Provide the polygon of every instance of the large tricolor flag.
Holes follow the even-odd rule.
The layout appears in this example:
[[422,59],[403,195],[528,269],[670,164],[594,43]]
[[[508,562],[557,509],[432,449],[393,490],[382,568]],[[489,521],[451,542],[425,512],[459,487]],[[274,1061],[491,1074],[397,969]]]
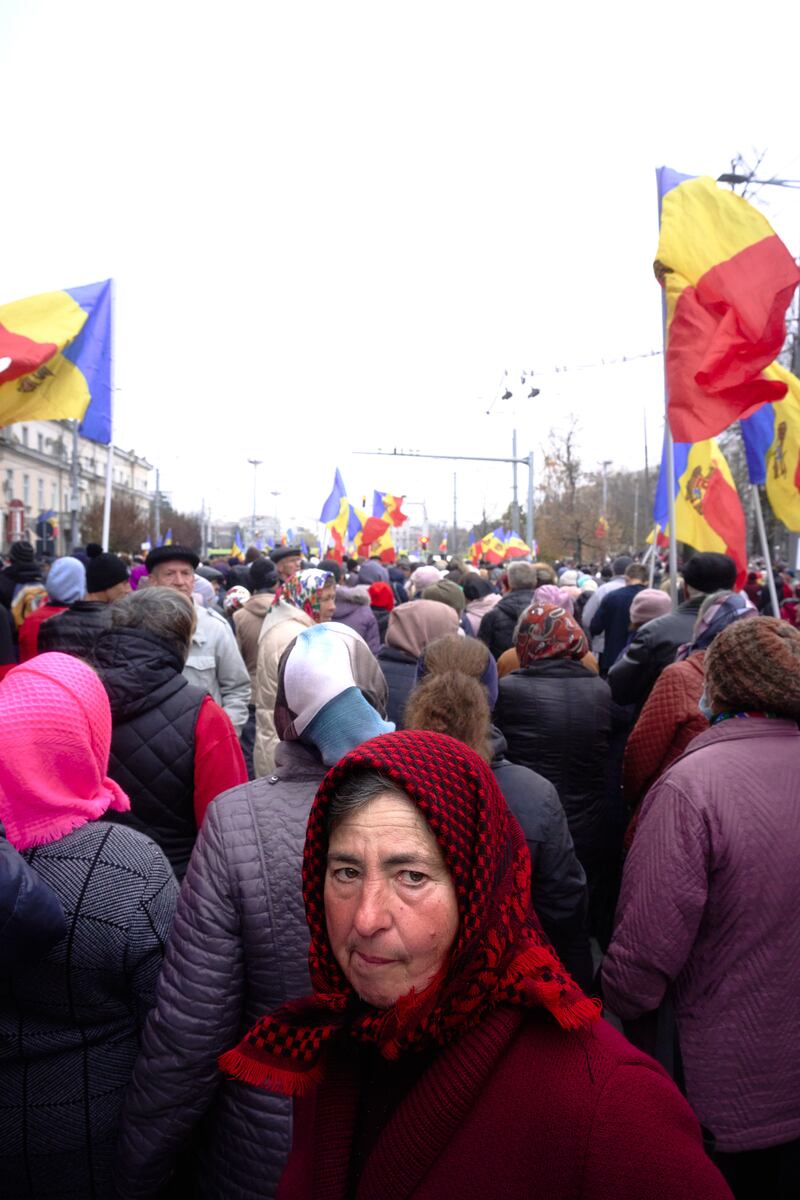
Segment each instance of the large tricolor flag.
[[752,484],[764,484],[768,500],[775,514],[789,530],[800,533],[800,380],[775,362],[763,373],[769,378],[775,378],[786,385],[787,393],[784,399],[763,406],[741,423],[750,480]]
[[347,543],[352,542],[362,527],[363,519],[349,502],[346,495],[346,489],[340,471],[336,468],[332,491],[323,506],[319,520],[328,526],[331,536],[332,546],[331,557],[341,564]]
[[765,372],[777,357],[785,340],[785,314],[800,277],[800,270],[763,215],[743,198],[722,188],[710,177],[689,177],[662,166],[657,172],[660,218],[660,235],[655,270],[666,296],[666,369],[668,420],[676,443],[698,443],[715,435],[764,404],[784,398],[786,385]]
[[361,528],[357,534],[354,542],[356,554],[365,557],[379,557],[383,562],[390,563],[395,562],[396,554],[391,535],[391,526],[388,520],[372,516],[365,519]]
[[531,554],[531,549],[515,530],[511,530],[506,534],[504,539],[505,549],[505,561],[529,557]]
[[374,490],[373,495],[373,517],[385,520],[395,527],[401,526],[409,518],[400,510],[405,497],[384,493]]
[[[737,589],[744,584],[747,571],[746,534],[744,514],[728,463],[714,438],[692,444],[674,443],[675,477],[675,518],[677,539],[702,552],[713,551],[728,554],[737,565]],[[658,531],[659,542],[663,543],[670,535],[667,479],[666,440],[654,503],[654,518]]]
[[0,306],[0,426],[30,419],[80,419],[83,436],[105,444],[111,441],[111,381],[112,287],[110,279],[99,283],[42,294]]

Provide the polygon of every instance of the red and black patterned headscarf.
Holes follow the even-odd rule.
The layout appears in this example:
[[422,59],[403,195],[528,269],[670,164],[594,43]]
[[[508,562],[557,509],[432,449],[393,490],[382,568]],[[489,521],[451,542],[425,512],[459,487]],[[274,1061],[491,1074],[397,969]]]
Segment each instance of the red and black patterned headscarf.
[[[599,1018],[599,1002],[588,999],[568,975],[541,929],[530,902],[531,865],[527,844],[487,765],[469,748],[452,737],[427,731],[405,731],[378,736],[349,752],[328,774],[318,790],[307,827],[303,873],[304,900],[311,937],[309,960],[314,996],[288,1004],[260,1019],[239,1044],[220,1058],[221,1069],[230,1076],[285,1094],[301,1094],[323,1077],[325,1044],[335,1037],[347,1036],[377,1045],[387,1059],[432,1045],[443,1045],[480,1021],[487,1012],[501,1004],[547,1008],[563,1028],[577,1030]],[[422,812],[438,842],[456,889],[460,924],[445,968],[423,991],[410,993],[385,1010],[361,1003],[337,963],[327,935],[324,902],[327,849],[327,817],[333,795],[346,777],[363,770],[377,771],[404,791]]]
[[515,646],[521,667],[526,667],[534,662],[549,658],[566,658],[580,660],[590,651],[585,633],[575,619],[562,607],[544,603],[533,603],[522,616],[518,627]]

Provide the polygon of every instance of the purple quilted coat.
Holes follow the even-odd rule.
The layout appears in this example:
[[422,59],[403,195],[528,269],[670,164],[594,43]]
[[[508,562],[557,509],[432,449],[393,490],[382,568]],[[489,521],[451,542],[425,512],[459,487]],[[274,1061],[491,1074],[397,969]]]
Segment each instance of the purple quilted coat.
[[[124,1107],[115,1176],[119,1197],[131,1198],[184,1195],[186,1163],[194,1176],[185,1193],[204,1200],[267,1200],[275,1195],[291,1143],[290,1100],[222,1077],[216,1064],[219,1054],[236,1044],[257,1018],[286,1000],[309,994],[308,934],[301,889],[301,864],[308,812],[325,769],[316,753],[292,741],[278,745],[275,774],[228,791],[209,805],[187,869],[156,995]],[[193,1142],[176,1177],[170,1178],[180,1154]]]
[[669,989],[674,1005],[689,1101],[723,1153],[765,1148],[800,1138],[800,731],[793,720],[752,719],[725,721],[700,734],[648,792],[625,870],[614,935],[603,969],[604,992],[610,1008],[626,1019],[657,1009]]

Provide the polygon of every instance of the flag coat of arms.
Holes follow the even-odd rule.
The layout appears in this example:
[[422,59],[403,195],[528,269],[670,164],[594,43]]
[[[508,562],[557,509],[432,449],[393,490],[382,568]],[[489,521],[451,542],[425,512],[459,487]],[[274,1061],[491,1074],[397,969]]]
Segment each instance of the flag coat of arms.
[[31,419],[77,419],[82,421],[81,434],[106,445],[111,441],[111,368],[112,290],[111,279],[99,283],[42,294],[0,306],[0,425]]

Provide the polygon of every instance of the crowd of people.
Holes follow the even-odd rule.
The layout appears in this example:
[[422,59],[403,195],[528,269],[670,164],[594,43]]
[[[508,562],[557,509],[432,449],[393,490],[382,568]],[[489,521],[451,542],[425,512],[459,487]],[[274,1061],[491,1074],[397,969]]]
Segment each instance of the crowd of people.
[[295,546],[204,563],[192,548],[165,545],[136,560],[91,546],[45,564],[25,540],[11,544],[0,581],[0,1194],[9,1200],[136,1200],[195,1197],[211,1200],[543,1197],[547,1200],[789,1200],[800,1195],[800,928],[793,886],[800,853],[800,588],[791,570],[777,574],[778,614],[757,563],[740,591],[726,554],[690,554],[682,564],[676,608],[660,566],[623,555],[603,565],[517,560],[500,567],[432,556],[426,562],[304,558]]

